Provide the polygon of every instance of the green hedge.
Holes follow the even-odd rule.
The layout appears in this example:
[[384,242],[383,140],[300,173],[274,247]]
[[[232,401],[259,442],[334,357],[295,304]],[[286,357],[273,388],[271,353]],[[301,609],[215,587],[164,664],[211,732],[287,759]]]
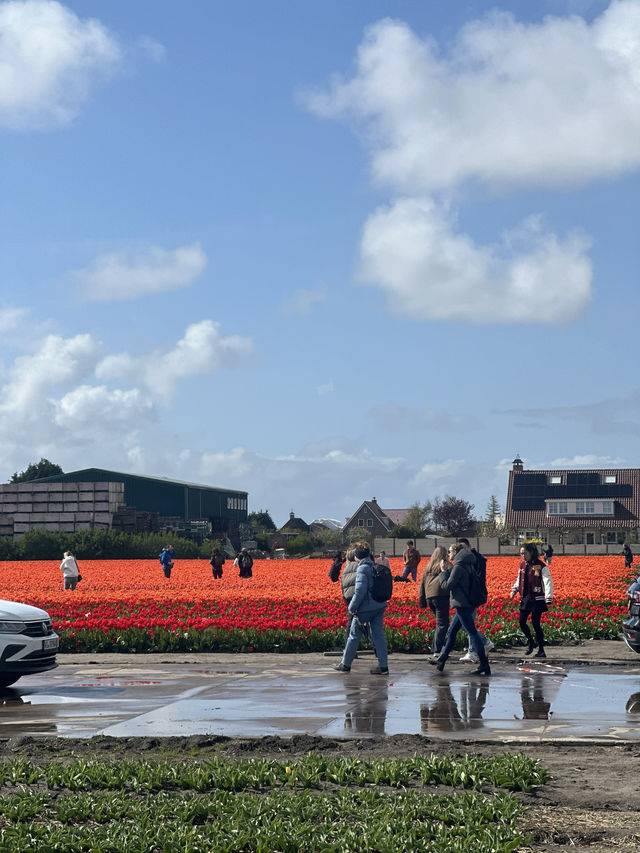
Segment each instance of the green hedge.
[[0,560],[26,560],[59,559],[64,551],[68,550],[81,559],[135,558],[146,559],[156,558],[166,543],[170,541],[179,556],[185,559],[209,556],[214,547],[223,547],[219,541],[205,541],[200,545],[193,541],[161,533],[128,534],[115,532],[110,530],[86,530],[73,533],[56,532],[36,529],[25,534],[15,541],[6,537],[0,537]]

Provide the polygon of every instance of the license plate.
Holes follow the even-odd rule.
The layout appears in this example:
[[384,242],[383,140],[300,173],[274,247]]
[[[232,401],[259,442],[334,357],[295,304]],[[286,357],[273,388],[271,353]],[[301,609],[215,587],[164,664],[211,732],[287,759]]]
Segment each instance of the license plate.
[[59,639],[56,635],[56,637],[50,637],[43,639],[42,644],[42,649],[44,650],[57,649],[59,645]]
[[630,606],[629,611],[631,615],[640,615],[640,604],[638,603],[632,603]]

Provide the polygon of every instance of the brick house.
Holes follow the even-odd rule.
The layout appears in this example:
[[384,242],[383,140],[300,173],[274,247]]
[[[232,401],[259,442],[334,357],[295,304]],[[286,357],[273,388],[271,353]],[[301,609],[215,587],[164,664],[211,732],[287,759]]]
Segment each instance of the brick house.
[[640,524],[640,469],[546,470],[525,470],[521,458],[515,457],[509,476],[505,524],[517,532],[517,541],[537,537],[551,544],[588,544],[621,543],[637,532]]
[[388,536],[390,529],[404,520],[408,510],[385,510],[381,509],[375,497],[368,501],[364,501],[357,510],[346,522],[343,531],[352,531],[356,535],[359,530],[366,529],[373,537],[384,537]]

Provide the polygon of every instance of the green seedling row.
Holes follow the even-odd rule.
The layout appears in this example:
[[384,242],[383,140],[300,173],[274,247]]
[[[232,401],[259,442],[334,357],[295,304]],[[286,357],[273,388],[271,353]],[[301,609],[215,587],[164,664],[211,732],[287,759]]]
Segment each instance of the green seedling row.
[[167,793],[136,795],[108,792],[74,794],[61,798],[52,793],[22,791],[0,799],[0,853],[56,851],[67,853],[154,853],[158,851],[181,853],[237,853],[241,851],[296,853],[326,851],[326,853],[432,851],[436,853],[513,853],[524,841],[516,826],[522,808],[513,794],[499,794],[489,797],[473,792],[448,795],[429,795],[413,790],[386,795],[374,790],[361,791],[341,790],[334,793],[283,790],[259,794],[216,792],[208,795]]
[[243,761],[214,758],[189,764],[160,761],[109,761],[83,760],[66,763],[55,762],[42,766],[20,759],[0,764],[0,786],[20,785],[45,787],[50,790],[118,790],[139,791],[190,790],[198,792],[260,790],[273,788],[320,789],[326,786],[379,786],[397,788],[437,785],[481,790],[486,785],[514,791],[529,791],[547,780],[548,775],[538,762],[522,755],[510,754],[487,758],[468,756],[457,758],[449,756],[415,756],[408,759],[379,759],[371,761],[330,757],[311,754],[288,764],[277,761],[257,758]]

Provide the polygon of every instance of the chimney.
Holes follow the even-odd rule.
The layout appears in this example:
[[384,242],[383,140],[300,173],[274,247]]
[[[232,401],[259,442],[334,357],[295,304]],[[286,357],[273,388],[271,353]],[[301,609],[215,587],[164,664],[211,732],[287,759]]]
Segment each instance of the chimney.
[[523,462],[518,453],[516,457],[513,461],[513,466],[512,470],[515,472],[521,472],[524,470],[523,466]]

